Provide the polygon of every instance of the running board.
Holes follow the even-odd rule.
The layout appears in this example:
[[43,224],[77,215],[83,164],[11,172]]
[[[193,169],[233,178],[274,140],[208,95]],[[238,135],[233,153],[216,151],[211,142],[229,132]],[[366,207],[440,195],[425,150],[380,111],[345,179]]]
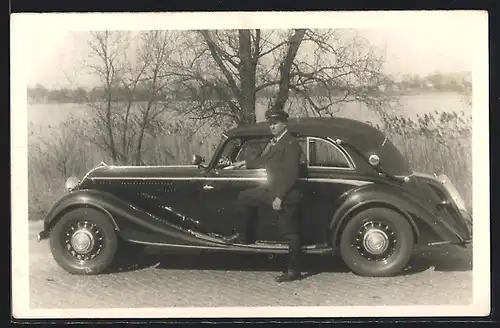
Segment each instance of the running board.
[[[221,245],[217,246],[195,245],[189,244],[180,240],[167,240],[164,235],[146,233],[128,230],[123,230],[119,232],[121,238],[129,242],[153,247],[173,249],[187,249],[213,251],[238,252],[259,253],[285,254],[288,253],[288,245],[262,241],[258,241],[252,244],[233,244],[225,242],[221,239]],[[302,252],[306,254],[324,254],[332,252],[332,248],[327,245],[309,245],[305,246],[302,246]]]

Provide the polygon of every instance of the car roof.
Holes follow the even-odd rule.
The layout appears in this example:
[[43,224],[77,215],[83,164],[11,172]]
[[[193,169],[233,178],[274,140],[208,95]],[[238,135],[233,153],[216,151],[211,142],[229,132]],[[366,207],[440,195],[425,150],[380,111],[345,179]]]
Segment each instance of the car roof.
[[[314,117],[312,118],[290,118],[287,124],[287,129],[292,133],[302,136],[312,136],[335,139],[339,138],[344,141],[351,143],[363,151],[379,147],[386,137],[381,131],[367,123],[347,118],[331,117]],[[267,122],[258,122],[260,123],[248,124],[226,131],[226,135],[231,138],[234,137],[257,136],[262,135],[270,135],[270,131]]]

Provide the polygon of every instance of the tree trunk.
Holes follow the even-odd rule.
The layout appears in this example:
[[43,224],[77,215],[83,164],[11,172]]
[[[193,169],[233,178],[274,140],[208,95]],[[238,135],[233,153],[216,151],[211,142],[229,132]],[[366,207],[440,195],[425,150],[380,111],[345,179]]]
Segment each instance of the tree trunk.
[[108,132],[110,150],[112,159],[116,163],[118,158],[114,140],[113,131],[111,112],[112,112],[112,93],[110,85],[112,83],[108,83],[107,97],[105,98],[107,99],[106,118],[107,134]]
[[112,93],[114,69],[108,51],[108,39],[109,35],[106,30],[103,51],[105,64],[106,68],[106,102],[107,100],[106,117],[107,131],[109,139],[110,150],[112,159],[116,164],[118,158],[117,153],[115,146],[113,131],[112,122],[112,114],[111,116],[112,108]]
[[289,91],[291,74],[291,68],[296,56],[297,52],[304,37],[306,30],[304,29],[298,29],[291,37],[289,43],[288,49],[285,57],[283,61],[280,66],[280,78],[279,89],[276,97],[274,106],[282,110],[289,96]]
[[249,30],[239,30],[239,52],[240,64],[239,71],[241,87],[240,86],[242,98],[240,102],[241,111],[240,114],[240,125],[255,123],[256,119],[255,107],[256,103],[256,66],[252,56],[251,47],[251,38]]

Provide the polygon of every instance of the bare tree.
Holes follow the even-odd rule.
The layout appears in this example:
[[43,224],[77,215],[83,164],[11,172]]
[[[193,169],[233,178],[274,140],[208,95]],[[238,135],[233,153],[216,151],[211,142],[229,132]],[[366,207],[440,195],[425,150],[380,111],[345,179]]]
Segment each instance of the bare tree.
[[[344,104],[355,101],[367,104],[369,108],[382,113],[390,100],[379,90],[386,80],[381,71],[383,60],[364,40],[350,30],[320,30],[297,29],[293,30],[227,30],[123,32],[109,31],[94,33],[89,45],[93,59],[88,65],[101,81],[100,96],[88,100],[96,114],[93,121],[95,129],[94,143],[109,152],[114,162],[142,164],[145,151],[159,134],[164,134],[173,123],[164,117],[166,113],[178,112],[184,118],[191,118],[200,125],[209,121],[218,125],[240,125],[255,122],[258,112],[266,107],[277,106],[289,111],[298,110],[301,115],[325,116],[335,114]],[[137,101],[139,93],[142,99],[146,96],[144,101]],[[168,156],[168,149],[160,150]]]
[[181,53],[170,65],[175,81],[171,86],[171,91],[184,96],[185,101],[178,110],[191,118],[204,121],[209,120],[217,123],[230,122],[238,125],[255,122],[256,118],[257,101],[262,98],[268,98],[267,106],[286,107],[291,94],[304,100],[301,114],[322,116],[334,114],[345,103],[355,101],[365,102],[372,110],[382,111],[389,100],[379,90],[385,80],[381,70],[383,59],[360,37],[348,30],[320,30],[297,29],[293,30],[208,30],[185,32],[183,46],[178,48]]
[[138,104],[138,109],[139,115],[135,115],[136,124],[138,131],[135,148],[135,160],[136,164],[140,164],[144,139],[147,132],[154,137],[156,136],[158,131],[162,131],[163,121],[162,115],[166,112],[172,99],[168,97],[165,90],[169,82],[168,75],[166,72],[168,68],[167,64],[173,51],[175,44],[174,35],[166,31],[150,31],[141,35],[142,45],[142,49],[140,57],[140,62],[146,62],[151,64],[145,65],[144,76],[142,80],[143,89],[147,90],[148,96],[146,103]]
[[119,57],[125,50],[125,40],[126,34],[118,32],[113,32],[106,31],[102,32],[92,32],[93,40],[88,43],[91,50],[91,55],[97,57],[97,62],[88,65],[99,77],[102,84],[103,98],[91,104],[94,109],[97,116],[96,122],[104,128],[100,140],[96,143],[108,149],[113,161],[117,161],[119,157],[115,142],[115,137],[113,131],[113,124],[114,120],[113,109],[113,88],[119,84],[120,67],[121,62]]
[[[135,35],[129,33],[105,31],[93,33],[93,38],[89,43],[91,55],[95,60],[87,66],[100,77],[102,85],[100,96],[96,99],[89,99],[88,104],[93,108],[96,115],[93,119],[95,130],[94,142],[100,147],[108,151],[114,162],[141,164],[144,144],[148,136],[154,137],[165,126],[162,115],[168,107],[169,99],[164,91],[168,78],[165,73],[168,61],[173,48],[172,35],[165,31],[156,31],[142,32]],[[136,100],[138,93],[147,94],[147,100],[142,102]]]

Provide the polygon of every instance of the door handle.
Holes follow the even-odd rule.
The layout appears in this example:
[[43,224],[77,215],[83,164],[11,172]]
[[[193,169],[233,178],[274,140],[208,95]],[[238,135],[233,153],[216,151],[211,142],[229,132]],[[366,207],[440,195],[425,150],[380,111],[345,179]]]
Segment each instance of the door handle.
[[214,188],[212,185],[207,185],[207,184],[203,186],[203,189],[206,190],[210,190]]

